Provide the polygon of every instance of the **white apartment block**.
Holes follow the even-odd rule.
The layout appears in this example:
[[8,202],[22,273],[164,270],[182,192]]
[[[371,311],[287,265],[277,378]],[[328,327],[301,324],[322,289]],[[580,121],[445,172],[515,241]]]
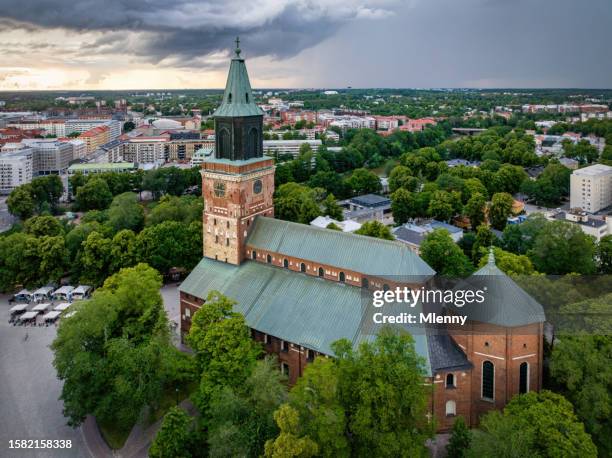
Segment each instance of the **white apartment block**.
[[87,154],[87,147],[86,143],[82,140],[78,139],[73,139],[66,142],[72,146],[73,150],[73,159],[84,159]]
[[571,209],[580,208],[586,212],[593,213],[612,205],[612,167],[601,164],[596,164],[591,166],[576,170],[572,173],[570,181],[570,205]]
[[122,126],[121,122],[117,120],[101,119],[67,119],[65,122],[65,130],[67,135],[74,132],[83,133],[93,128],[106,125],[110,130],[110,141],[117,139],[121,134],[122,130]]
[[292,155],[295,159],[299,154],[300,148],[305,144],[309,145],[312,151],[316,153],[318,149],[322,144],[322,140],[263,140],[263,148],[264,154],[272,157],[286,155]]
[[159,137],[140,137],[132,138],[121,145],[122,157],[122,161],[127,162],[132,162],[140,164],[150,163],[155,164],[162,164],[165,160],[165,145],[168,141],[168,137],[164,136]]
[[33,172],[33,148],[22,148],[13,151],[0,153],[0,194],[9,194],[15,187],[32,182]]
[[33,172],[34,176],[40,175],[57,174],[65,172],[73,158],[73,147],[71,144],[51,139],[24,139],[22,143],[34,149],[33,156]]
[[65,124],[63,120],[23,120],[7,124],[7,127],[11,127],[16,128],[22,130],[26,130],[43,129],[49,135],[53,135],[57,137],[64,137],[67,133],[65,128]]

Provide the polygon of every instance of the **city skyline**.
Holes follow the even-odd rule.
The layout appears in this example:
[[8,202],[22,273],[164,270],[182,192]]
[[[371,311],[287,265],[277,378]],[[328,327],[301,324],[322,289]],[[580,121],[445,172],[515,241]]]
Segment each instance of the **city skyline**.
[[244,0],[226,2],[181,0],[168,4],[157,0],[135,6],[123,0],[108,1],[102,11],[94,2],[82,1],[77,4],[56,0],[17,5],[0,0],[0,90],[214,89],[224,87],[227,62],[236,34],[242,38],[243,55],[249,60],[254,88],[435,87],[509,88],[612,88],[612,62],[606,58],[611,40],[607,25],[612,18],[612,9],[605,0],[590,1],[588,7],[574,0],[553,1],[445,0],[363,0],[359,1],[299,0],[261,0],[246,9]]

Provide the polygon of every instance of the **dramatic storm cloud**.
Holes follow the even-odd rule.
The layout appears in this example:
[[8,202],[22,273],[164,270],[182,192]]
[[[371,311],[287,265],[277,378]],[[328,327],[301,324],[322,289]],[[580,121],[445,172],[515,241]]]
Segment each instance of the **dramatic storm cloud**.
[[569,87],[612,87],[612,28],[612,4],[610,0],[178,0],[83,0],[27,0],[23,2],[0,0],[0,89],[54,89],[222,87],[229,55],[235,35],[240,35],[255,87]]
[[94,41],[84,45],[84,51],[111,53],[121,52],[141,57],[154,63],[168,59],[175,65],[190,59],[198,59],[228,47],[236,35],[240,35],[249,45],[249,54],[253,56],[270,55],[280,57],[292,56],[334,34],[339,25],[355,19],[380,19],[392,15],[400,0],[250,0],[180,0],[176,1],[148,0],[143,1],[123,0],[83,0],[30,0],[17,4],[12,1],[1,0],[0,5],[0,18],[16,21],[4,22],[4,28],[36,27],[47,28],[60,28],[77,31],[100,31],[105,33]]

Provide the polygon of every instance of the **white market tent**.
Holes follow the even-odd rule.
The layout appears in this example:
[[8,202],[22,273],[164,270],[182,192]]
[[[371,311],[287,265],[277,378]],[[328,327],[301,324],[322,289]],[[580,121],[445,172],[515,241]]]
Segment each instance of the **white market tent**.
[[26,321],[31,320],[36,318],[38,314],[38,312],[32,311],[28,312],[27,312],[21,315],[19,318],[20,321]]
[[28,306],[28,304],[17,304],[10,309],[10,312],[13,313],[21,312],[26,310]]
[[61,287],[54,291],[53,296],[53,297],[57,299],[61,299],[65,300],[70,299],[71,294],[74,289],[74,287],[69,285],[65,285]]
[[50,295],[53,290],[53,288],[49,286],[45,286],[38,289],[32,293],[34,300],[41,300],[48,299]]
[[25,299],[30,300],[32,296],[32,294],[30,291],[26,289],[22,289],[22,290],[15,294],[15,298],[19,300]]
[[60,311],[50,311],[41,318],[46,321],[53,321],[57,320],[61,313]]
[[49,303],[40,303],[33,308],[32,311],[40,312],[44,312],[48,309],[50,308],[51,304]]
[[65,303],[61,303],[56,306],[53,310],[56,311],[61,312],[65,310],[71,306],[71,304],[66,302]]
[[86,297],[90,294],[91,288],[91,286],[87,285],[80,285],[72,291],[72,296],[74,300],[78,300],[82,299]]

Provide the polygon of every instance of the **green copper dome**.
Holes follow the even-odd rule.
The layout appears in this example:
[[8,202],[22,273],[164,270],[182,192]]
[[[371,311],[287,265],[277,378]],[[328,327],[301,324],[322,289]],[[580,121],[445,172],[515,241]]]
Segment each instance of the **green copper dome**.
[[254,102],[247,70],[244,59],[240,57],[239,38],[236,42],[235,56],[232,58],[225,90],[222,103],[213,114],[214,117],[231,117],[254,116],[262,116],[264,113]]

